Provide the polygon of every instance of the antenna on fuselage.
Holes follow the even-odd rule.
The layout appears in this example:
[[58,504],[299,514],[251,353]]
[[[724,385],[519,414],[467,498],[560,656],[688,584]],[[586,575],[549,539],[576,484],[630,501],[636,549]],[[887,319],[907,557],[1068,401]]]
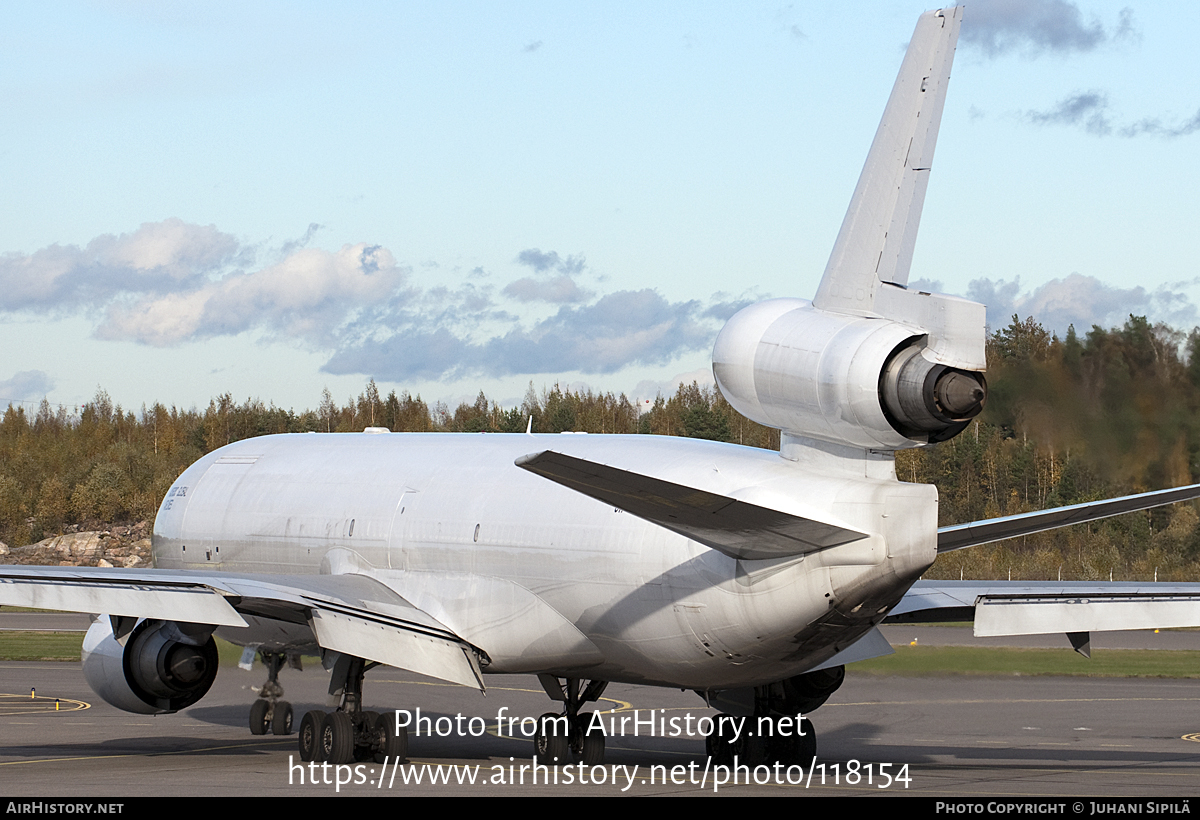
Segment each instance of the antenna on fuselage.
[[530,415],[528,420],[526,434],[528,435],[532,435],[532,425],[533,417],[534,416]]

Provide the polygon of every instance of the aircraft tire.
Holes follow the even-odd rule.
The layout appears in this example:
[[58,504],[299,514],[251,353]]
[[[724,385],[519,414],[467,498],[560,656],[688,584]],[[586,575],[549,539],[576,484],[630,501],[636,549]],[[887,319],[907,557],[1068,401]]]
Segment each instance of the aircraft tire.
[[553,765],[557,763],[566,763],[570,749],[570,738],[555,731],[547,732],[547,726],[557,729],[560,725],[561,716],[553,713],[545,713],[538,720],[538,728],[534,737],[535,753],[538,760],[548,765]]
[[265,735],[271,723],[268,719],[268,713],[270,709],[270,704],[266,699],[259,698],[252,704],[249,715],[249,725],[251,733],[255,735]]
[[379,751],[375,752],[375,763],[382,764],[396,761],[407,762],[408,736],[407,727],[400,727],[397,733],[394,718],[385,713],[379,716],[375,724],[376,734],[381,738]]
[[354,761],[354,726],[353,721],[349,714],[340,711],[327,714],[322,724],[319,744],[324,761],[333,764],[348,764]]
[[605,737],[602,731],[587,732],[593,718],[591,713],[581,713],[576,718],[577,732],[571,746],[571,753],[573,761],[588,766],[595,766],[603,763],[605,751]]
[[286,701],[277,701],[275,704],[271,721],[271,729],[273,735],[282,736],[290,735],[292,731],[294,714],[291,704]]
[[323,762],[322,750],[320,742],[323,724],[327,713],[313,710],[306,713],[302,719],[299,732],[299,752],[301,760],[305,762]]
[[815,729],[811,721],[804,717],[802,723],[802,727],[804,732],[804,736],[798,738],[797,763],[804,766],[810,766],[817,754],[817,739]]

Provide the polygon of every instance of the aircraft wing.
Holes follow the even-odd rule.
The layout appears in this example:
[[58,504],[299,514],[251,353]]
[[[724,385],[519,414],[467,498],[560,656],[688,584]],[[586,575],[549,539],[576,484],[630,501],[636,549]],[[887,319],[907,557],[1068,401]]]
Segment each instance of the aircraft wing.
[[722,495],[552,451],[543,451],[515,459],[517,466],[689,538],[737,559],[763,559],[804,554],[866,538],[865,533],[767,508]]
[[484,690],[479,661],[479,650],[389,588],[367,576],[353,574],[286,576],[145,569],[4,566],[0,568],[0,604],[107,614],[119,618],[151,618],[235,627],[248,626],[244,616],[261,617],[310,626],[320,647]]
[[1084,503],[1051,509],[939,528],[938,533],[938,553],[942,553],[1070,525],[1178,502],[1200,498],[1200,483],[1188,486]]
[[1080,641],[1086,645],[1086,634],[1095,631],[1189,627],[1200,626],[1200,583],[1147,583],[952,581],[918,581],[888,615],[887,622],[974,621],[974,634],[980,637],[1064,633],[1070,635],[1078,650]]
[[[947,581],[918,581],[887,617],[890,622],[973,621],[977,637],[1037,634],[1067,633],[1079,651],[1086,655],[1087,633],[1100,631],[1200,626],[1200,584],[1057,582]],[[937,549],[940,553],[1182,501],[1200,498],[1198,484],[939,528]]]

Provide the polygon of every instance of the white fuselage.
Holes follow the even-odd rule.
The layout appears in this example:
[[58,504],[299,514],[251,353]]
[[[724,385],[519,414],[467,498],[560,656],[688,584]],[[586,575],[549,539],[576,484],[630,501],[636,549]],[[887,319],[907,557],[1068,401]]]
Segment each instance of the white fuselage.
[[[893,606],[936,555],[936,489],[896,481],[890,458],[854,457],[792,442],[784,453],[683,438],[628,435],[378,434],[286,434],[244,440],[219,449],[194,464],[174,483],[154,522],[154,552],[157,567],[295,575],[363,573],[383,583],[487,654],[486,672],[550,672],[564,676],[670,685],[705,690],[768,683],[811,669],[853,643]],[[517,467],[514,459],[545,450],[553,450],[867,533],[870,537],[805,556],[756,561],[738,560]],[[237,642],[299,645],[313,640],[307,629],[256,621],[249,630],[226,629],[222,634]]]

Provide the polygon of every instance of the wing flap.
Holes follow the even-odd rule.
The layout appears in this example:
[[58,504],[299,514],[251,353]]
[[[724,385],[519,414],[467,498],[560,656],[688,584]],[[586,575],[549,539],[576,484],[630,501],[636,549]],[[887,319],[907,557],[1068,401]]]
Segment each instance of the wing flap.
[[310,621],[318,642],[324,648],[486,691],[479,665],[471,650],[463,643],[343,613],[315,608]]
[[979,637],[1190,627],[1200,626],[1200,594],[1160,595],[1100,594],[1047,597],[1034,595],[991,595],[980,597],[975,609],[974,634]]
[[888,622],[974,620],[974,634],[979,637],[988,637],[1064,633],[1084,633],[1123,630],[1191,627],[1200,626],[1200,584],[1136,583],[957,581],[918,581],[888,615]]
[[723,495],[551,451],[544,451],[517,458],[516,465],[578,492],[630,513],[738,559],[757,560],[805,554],[866,538],[864,533],[756,505]]

